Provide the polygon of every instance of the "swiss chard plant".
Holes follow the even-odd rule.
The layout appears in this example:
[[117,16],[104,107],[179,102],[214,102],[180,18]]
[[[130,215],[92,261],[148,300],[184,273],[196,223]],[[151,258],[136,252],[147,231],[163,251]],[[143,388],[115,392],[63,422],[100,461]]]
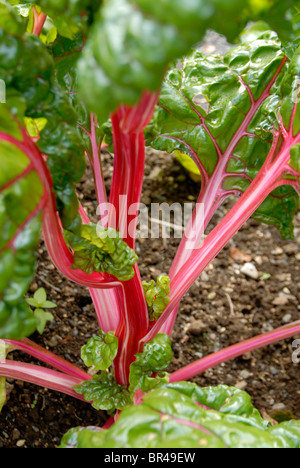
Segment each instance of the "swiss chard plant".
[[[293,218],[299,207],[300,181],[300,5],[298,1],[229,0],[155,1],[142,0],[70,1],[35,0],[25,2],[0,0],[0,93],[0,191],[0,407],[5,402],[5,378],[15,378],[60,391],[89,403],[97,410],[105,410],[111,415],[103,428],[75,428],[64,437],[61,447],[300,447],[300,424],[296,420],[273,426],[254,409],[247,393],[230,387],[202,388],[187,381],[208,369],[261,347],[300,334],[300,323],[294,323],[230,347],[196,361],[170,374],[165,372],[172,360],[171,336],[181,300],[202,272],[250,217],[277,227],[285,239],[293,238]],[[201,177],[201,188],[197,206],[204,206],[204,212],[195,208],[168,276],[146,283],[140,276],[135,243],[144,172],[146,143],[156,149],[188,156]],[[99,332],[82,349],[82,359],[87,367],[93,367],[94,376],[27,339],[37,328],[41,333],[50,315],[42,309],[54,306],[41,291],[31,300],[25,297],[35,273],[36,252],[41,230],[50,256],[57,269],[69,280],[89,289],[99,324]],[[87,163],[92,169],[98,206],[99,223],[92,224],[77,197],[76,186],[83,176]],[[209,27],[235,41],[241,33],[239,43],[223,57],[204,55],[192,47],[200,41]],[[111,145],[114,156],[113,178],[108,196],[102,173],[101,149],[105,143]],[[216,211],[233,194],[237,200],[233,207],[202,243],[202,236]],[[22,351],[53,368],[6,359],[12,350]],[[249,20],[261,20],[244,31]]]

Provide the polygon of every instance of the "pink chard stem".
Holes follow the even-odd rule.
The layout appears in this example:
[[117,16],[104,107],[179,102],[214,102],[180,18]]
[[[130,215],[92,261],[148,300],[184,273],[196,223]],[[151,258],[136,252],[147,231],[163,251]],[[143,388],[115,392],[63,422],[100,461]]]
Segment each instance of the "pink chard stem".
[[[110,203],[114,208],[114,213],[110,214],[109,227],[115,227],[131,248],[135,249],[135,240],[138,215],[143,182],[145,159],[145,144],[143,130],[144,126],[148,124],[152,117],[157,100],[158,94],[145,92],[139,104],[131,108],[122,105],[111,117],[113,130],[114,156],[114,170],[111,190]],[[125,314],[120,315],[120,322],[115,335],[119,338],[119,352],[114,362],[116,379],[118,383],[127,384],[129,375],[129,367],[135,358],[135,354],[140,351],[139,342],[148,331],[149,325],[149,315],[139,270],[137,263],[135,267],[135,275],[133,279],[122,283],[125,302]]]
[[32,10],[33,12],[33,27],[32,34],[34,34],[38,36],[41,34],[46,20],[47,19],[47,15],[41,12],[39,14],[34,6]]
[[170,382],[175,382],[192,379],[194,377],[201,374],[207,370],[215,367],[221,364],[250,352],[291,337],[300,334],[300,322],[295,323],[278,329],[234,345],[205,357],[190,364],[171,374],[170,378]]
[[73,397],[84,401],[84,398],[73,390],[74,386],[82,382],[82,379],[65,374],[64,373],[44,368],[40,366],[8,360],[0,361],[0,376],[7,378],[12,378],[34,384],[67,394]]
[[53,353],[43,348],[30,340],[26,338],[20,341],[14,340],[1,340],[1,342],[6,344],[10,351],[17,350],[21,351],[43,362],[68,375],[82,380],[86,380],[91,378],[91,376],[76,366],[61,358],[57,356]]

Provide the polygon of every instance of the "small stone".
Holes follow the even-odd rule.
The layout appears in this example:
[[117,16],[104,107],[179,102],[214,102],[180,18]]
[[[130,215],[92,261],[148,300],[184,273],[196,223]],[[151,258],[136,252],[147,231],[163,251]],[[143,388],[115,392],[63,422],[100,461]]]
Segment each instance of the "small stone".
[[284,252],[288,255],[294,255],[297,253],[298,249],[298,246],[297,248],[296,244],[291,243],[284,246]]
[[216,52],[216,46],[212,44],[209,44],[205,46],[204,52],[208,54],[212,54]]
[[149,176],[149,179],[156,180],[157,178],[161,176],[162,172],[161,167],[159,166],[155,166],[153,170],[151,172]]
[[241,390],[243,390],[247,387],[247,383],[244,379],[243,381],[237,382],[235,385],[235,387]]
[[292,315],[289,313],[283,316],[285,317],[282,318],[282,322],[286,324],[291,322],[292,320]]
[[192,322],[188,328],[188,332],[192,334],[193,335],[198,336],[205,332],[207,330],[207,326],[200,320],[196,320]]
[[204,282],[208,282],[209,281],[209,277],[207,273],[204,271],[203,271],[200,277],[200,280]]
[[19,440],[18,440],[16,444],[18,448],[19,447],[23,447],[25,445],[26,441],[27,440],[21,439]]
[[54,336],[49,340],[47,344],[48,344],[49,347],[53,348],[57,346],[62,339],[60,336],[56,335]]
[[7,380],[5,383],[5,389],[6,401],[8,401],[10,397],[10,395],[14,388],[14,385],[9,383]]
[[242,356],[242,360],[247,361],[252,360],[252,354],[253,353],[249,352],[247,353]]
[[250,255],[246,254],[238,249],[234,247],[231,247],[230,250],[230,254],[233,260],[240,263],[251,262],[252,258]]
[[240,374],[240,375],[242,378],[242,379],[246,380],[250,378],[252,374],[248,371],[246,370],[242,370]]
[[208,300],[211,300],[215,299],[216,295],[216,292],[212,291],[214,292],[209,293],[207,297],[208,297]]
[[246,276],[250,277],[252,279],[256,280],[259,278],[259,274],[254,264],[249,262],[246,262],[242,267],[240,271]]
[[275,249],[271,251],[272,255],[278,256],[279,255],[283,254],[283,249],[279,247],[276,247]]
[[276,411],[281,411],[285,409],[286,408],[284,404],[282,403],[276,403],[278,404],[273,404],[275,405],[271,408]]
[[29,292],[35,293],[38,288],[38,284],[35,282],[34,281],[31,285],[29,290],[31,291]]
[[274,376],[279,374],[279,370],[272,366],[271,365],[270,370],[272,374],[273,376],[274,374]]
[[272,303],[274,305],[278,306],[282,306],[287,305],[289,301],[287,297],[285,296],[280,296],[276,298],[275,298]]

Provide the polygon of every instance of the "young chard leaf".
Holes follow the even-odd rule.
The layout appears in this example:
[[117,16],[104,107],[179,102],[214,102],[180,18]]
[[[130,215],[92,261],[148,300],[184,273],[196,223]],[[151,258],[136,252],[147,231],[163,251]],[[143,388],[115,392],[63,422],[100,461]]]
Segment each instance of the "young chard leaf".
[[87,367],[93,366],[97,370],[107,370],[112,364],[117,354],[118,348],[118,339],[113,332],[104,333],[101,329],[97,336],[90,339],[87,344],[82,347],[81,352],[81,357]]
[[151,283],[143,282],[143,286],[149,311],[150,321],[157,320],[161,315],[165,309],[169,302],[168,294],[170,293],[170,278],[162,275],[158,278],[156,283],[152,279]]
[[89,224],[90,225],[82,225],[80,235],[75,235],[74,233],[66,231],[65,236],[68,243],[74,252],[74,260],[73,269],[80,269],[89,274],[93,272],[105,272],[116,277],[122,281],[127,281],[134,277],[134,271],[133,267],[138,259],[134,251],[121,238],[119,234],[113,228],[102,228],[101,226]]
[[130,366],[129,384],[130,382],[129,390],[134,394],[137,389],[140,389],[144,392],[148,392],[160,383],[168,381],[168,374],[163,371],[170,365],[173,356],[172,351],[171,342],[168,336],[164,334],[158,334],[153,340],[145,344],[144,347],[143,352],[136,355],[136,359]]
[[34,299],[37,305],[38,306],[43,307],[43,306],[47,299],[47,295],[45,289],[43,288],[39,288],[34,294]]

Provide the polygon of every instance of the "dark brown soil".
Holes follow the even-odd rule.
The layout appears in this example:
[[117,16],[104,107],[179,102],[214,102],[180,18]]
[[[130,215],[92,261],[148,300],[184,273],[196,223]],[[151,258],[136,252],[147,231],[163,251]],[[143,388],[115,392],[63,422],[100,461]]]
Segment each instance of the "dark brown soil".
[[[173,337],[174,359],[170,370],[174,370],[199,358],[222,348],[293,321],[300,319],[300,271],[299,267],[300,217],[296,221],[296,240],[292,242],[283,241],[275,229],[250,220],[202,275],[182,302]],[[0,447],[49,448],[57,447],[63,434],[73,426],[103,425],[106,415],[73,398],[17,381],[9,381],[9,399],[0,416]],[[274,418],[280,410],[284,418],[293,417],[300,418],[300,378],[299,367],[291,361],[293,338],[235,360],[206,372],[194,381],[203,386],[222,384],[237,386],[249,392],[257,408]],[[83,366],[80,357],[80,348],[98,329],[91,299],[86,290],[65,280],[54,268],[41,241],[39,252],[39,265],[34,283],[31,289],[32,294],[38,287],[45,287],[49,299],[56,302],[55,319],[46,329],[41,337],[37,332],[31,339],[79,366]],[[148,150],[143,197],[144,204],[196,201],[200,185],[193,182],[171,156]],[[179,239],[140,239],[137,244],[140,268],[143,279],[156,279],[159,274],[168,273],[178,245]],[[85,194],[84,204],[91,216],[96,214],[96,204],[91,174],[87,170],[87,174],[79,189],[79,194]],[[244,262],[251,260],[259,272],[259,280],[247,278],[240,270]],[[111,157],[105,154],[105,179],[109,188],[112,170]],[[9,357],[35,363],[32,359],[15,352]],[[227,206],[215,216],[214,223],[225,213]],[[243,253],[242,260],[235,258],[239,251]]]

